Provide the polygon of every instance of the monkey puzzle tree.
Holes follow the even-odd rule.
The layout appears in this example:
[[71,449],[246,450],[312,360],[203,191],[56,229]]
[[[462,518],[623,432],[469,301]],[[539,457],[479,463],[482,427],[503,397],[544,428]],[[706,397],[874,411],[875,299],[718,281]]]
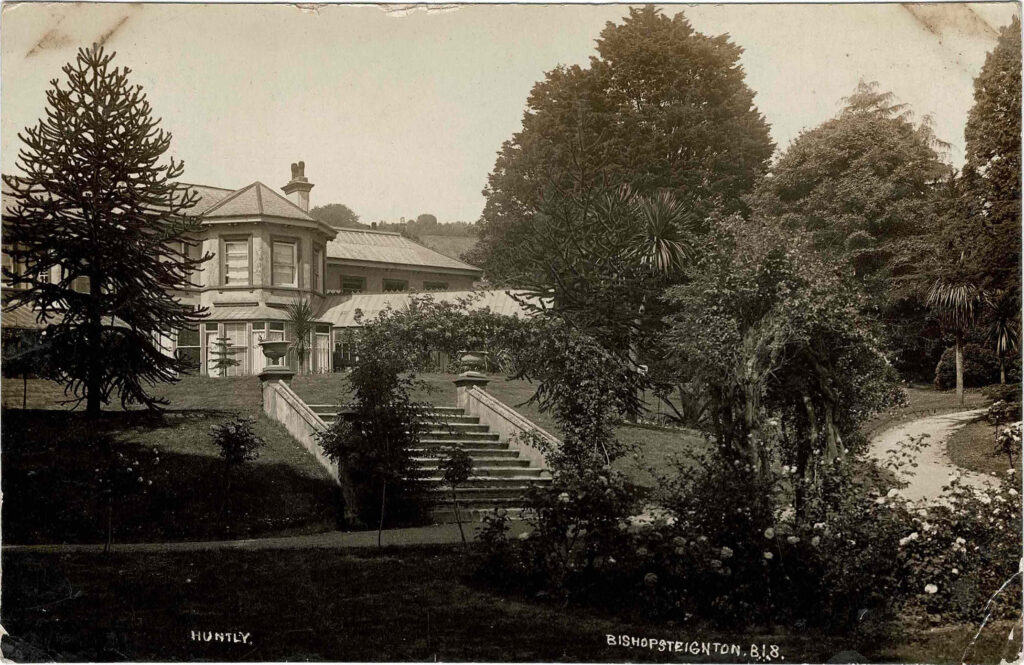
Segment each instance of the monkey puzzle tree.
[[45,333],[53,349],[53,374],[79,402],[85,400],[89,414],[97,414],[115,391],[123,404],[140,403],[154,409],[166,402],[146,392],[153,383],[177,381],[177,374],[188,370],[188,364],[166,352],[161,341],[175,331],[194,324],[206,314],[176,299],[172,291],[190,285],[190,273],[209,257],[189,257],[190,237],[199,230],[200,220],[188,214],[199,194],[174,181],[184,172],[182,162],[161,163],[172,136],[161,128],[141,87],[129,82],[130,69],[111,66],[114,56],[97,46],[79,51],[74,62],[65,65],[66,85],[54,79],[47,93],[46,116],[18,136],[23,143],[17,162],[21,174],[3,177],[11,199],[2,221],[14,268],[3,270],[12,287],[8,307],[33,306],[41,322],[56,314]]

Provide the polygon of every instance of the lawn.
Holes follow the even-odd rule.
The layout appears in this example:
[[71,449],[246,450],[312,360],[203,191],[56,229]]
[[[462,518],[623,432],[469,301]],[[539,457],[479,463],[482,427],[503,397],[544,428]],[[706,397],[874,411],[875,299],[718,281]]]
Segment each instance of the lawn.
[[[979,418],[953,433],[947,442],[947,453],[954,463],[963,468],[988,475],[996,474],[1002,479],[1011,465],[1006,455],[995,451],[994,442],[997,429],[983,418]],[[1014,466],[1017,474],[1021,473],[1021,456],[1019,452],[1014,457]]]
[[[89,422],[81,411],[54,408],[53,401],[61,392],[50,383],[29,381],[28,410],[4,409],[1,450],[4,496],[2,508],[3,540],[9,544],[64,542],[103,542],[107,516],[97,484],[97,469],[106,465],[99,449],[92,444],[100,434],[109,434],[131,461],[139,460],[144,481],[140,491],[115,504],[113,518],[115,542],[212,539],[319,532],[334,528],[334,485],[324,470],[279,425],[262,415],[258,378],[231,379],[185,378],[181,383],[160,389],[171,402],[167,413],[157,417],[140,410],[105,412],[97,422]],[[257,417],[256,432],[267,441],[259,459],[235,473],[229,505],[224,502],[224,465],[209,437],[210,427],[239,413]],[[3,381],[5,397],[21,388],[19,381]]]
[[[617,428],[616,433],[621,442],[636,448],[638,455],[629,455],[617,461],[616,466],[630,477],[637,484],[646,487],[654,487],[655,479],[650,470],[669,471],[676,457],[685,463],[693,460],[695,456],[709,447],[702,435],[695,431],[645,427],[623,424]],[[531,421],[556,436],[561,436],[561,430],[551,414],[541,411],[536,404],[526,404],[536,389],[535,384],[522,380],[509,380],[493,374],[486,390],[500,401],[514,408]],[[298,376],[292,382],[293,389],[309,404],[332,404],[351,400],[351,393],[344,374],[336,373],[324,375]],[[419,376],[423,384],[413,395],[414,399],[439,405],[455,405],[454,375],[438,373],[424,373]]]
[[[967,626],[884,641],[752,629],[740,634],[723,633],[695,624],[673,625],[635,617],[618,619],[576,606],[496,595],[478,587],[467,575],[473,564],[454,549],[434,547],[376,551],[288,550],[265,552],[226,551],[165,554],[79,554],[3,553],[5,656],[18,661],[182,661],[186,660],[247,661],[343,661],[692,662],[749,660],[750,644],[777,644],[784,662],[824,662],[841,650],[855,650],[874,660],[957,663],[975,628]],[[739,645],[741,656],[698,656],[608,645],[606,635],[647,637],[684,642],[720,642]],[[1020,641],[1007,643],[1008,626],[999,625],[985,631],[970,661],[997,662]],[[239,643],[192,641],[192,631],[238,633]]]

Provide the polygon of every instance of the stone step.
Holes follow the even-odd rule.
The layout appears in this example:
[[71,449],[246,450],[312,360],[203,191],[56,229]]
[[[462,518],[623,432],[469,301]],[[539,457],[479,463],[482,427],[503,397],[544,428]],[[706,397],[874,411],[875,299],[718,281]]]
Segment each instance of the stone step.
[[454,433],[435,431],[421,433],[421,442],[444,443],[455,441],[498,441],[501,437],[497,434],[484,431],[476,432]]
[[[497,490],[510,489],[524,489],[530,485],[539,483],[545,484],[551,481],[550,476],[540,476],[545,470],[537,469],[528,469],[523,471],[536,471],[536,474],[520,473],[503,477],[474,475],[459,485],[458,490],[493,489]],[[445,485],[440,475],[425,475],[417,475],[417,481],[435,486],[427,489],[431,491],[450,492],[450,488]]]
[[432,414],[421,419],[425,424],[445,426],[449,423],[460,424],[479,424],[479,418],[475,416],[463,415],[452,415]]
[[490,428],[487,424],[452,422],[440,422],[436,423],[428,423],[430,433],[476,433],[489,432]]
[[[460,486],[457,491],[460,502],[478,501],[499,499],[506,500],[522,505],[524,494],[530,484],[522,484],[518,486],[504,487],[466,487]],[[427,490],[437,502],[443,502],[451,499],[451,488],[439,486]],[[536,479],[533,484],[538,484],[541,479]]]
[[414,449],[420,449],[434,451],[432,454],[441,454],[446,449],[455,446],[469,451],[474,450],[509,450],[508,443],[495,440],[425,440],[421,439],[418,444]]
[[[490,458],[519,458],[519,452],[507,448],[506,444],[491,442],[486,442],[477,447],[470,445],[459,445],[460,448],[464,448],[471,456],[482,456]],[[421,447],[409,449],[412,456],[416,458],[423,458],[438,459],[443,456],[446,446],[435,446],[427,448]]]
[[[474,465],[471,476],[468,482],[479,479],[491,478],[510,479],[531,479],[540,478],[546,471],[542,469],[516,466],[503,467],[499,466],[487,467]],[[424,475],[423,479],[427,481],[443,482],[442,472],[437,466],[430,467],[418,466],[417,471]]]
[[[527,459],[511,456],[505,457],[500,457],[487,454],[480,455],[471,455],[474,469],[481,468],[504,467],[529,467],[530,461]],[[422,470],[433,469],[438,469],[442,458],[434,456],[421,456],[413,457],[411,461]]]

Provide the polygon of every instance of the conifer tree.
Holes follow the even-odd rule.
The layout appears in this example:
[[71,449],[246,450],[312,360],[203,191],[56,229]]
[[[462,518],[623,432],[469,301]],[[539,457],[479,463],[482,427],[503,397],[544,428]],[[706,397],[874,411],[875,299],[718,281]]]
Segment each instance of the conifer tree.
[[170,146],[171,135],[161,128],[141,87],[129,82],[130,69],[111,65],[114,55],[95,45],[78,51],[75,60],[62,67],[67,81],[52,79],[44,118],[18,135],[23,144],[17,162],[20,174],[4,177],[10,199],[4,217],[5,242],[11,245],[12,268],[3,270],[13,289],[7,307],[33,306],[40,321],[50,321],[44,335],[51,345],[55,377],[74,400],[86,402],[87,413],[97,414],[115,392],[124,406],[136,402],[155,409],[166,402],[147,392],[154,383],[176,381],[178,373],[189,370],[186,362],[166,353],[166,336],[201,319],[206,313],[183,303],[172,292],[190,285],[190,274],[207,258],[188,255],[201,221],[188,213],[197,203],[198,193],[175,181],[183,174],[183,162],[161,160]]
[[211,369],[219,371],[222,377],[227,377],[227,370],[231,367],[237,366],[241,363],[234,358],[235,351],[229,347],[229,341],[227,337],[218,337],[216,341],[212,354]]

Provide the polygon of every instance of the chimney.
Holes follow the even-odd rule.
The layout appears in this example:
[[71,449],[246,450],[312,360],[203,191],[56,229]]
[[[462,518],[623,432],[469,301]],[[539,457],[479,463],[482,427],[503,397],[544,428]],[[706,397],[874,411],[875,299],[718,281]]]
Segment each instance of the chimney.
[[314,185],[309,182],[304,173],[305,166],[303,161],[291,164],[291,169],[292,179],[282,189],[289,200],[305,212],[309,212],[309,193]]

